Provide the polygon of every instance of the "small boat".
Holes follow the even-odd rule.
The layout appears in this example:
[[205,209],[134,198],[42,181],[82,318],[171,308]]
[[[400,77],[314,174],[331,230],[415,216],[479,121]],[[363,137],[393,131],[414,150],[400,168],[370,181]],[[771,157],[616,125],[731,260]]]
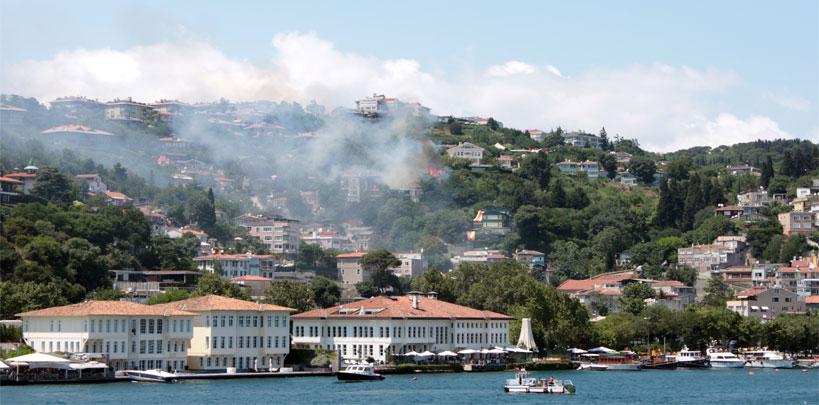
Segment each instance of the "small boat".
[[133,381],[138,382],[167,383],[172,383],[177,382],[177,378],[176,374],[166,372],[158,369],[152,370],[126,370],[121,373],[128,377]]
[[706,368],[710,367],[707,356],[705,358],[699,350],[690,350],[684,345],[683,347],[674,357],[678,367],[693,368]]
[[591,363],[581,363],[577,370],[598,371],[604,371],[608,369],[608,366],[599,364]]
[[349,365],[342,371],[337,371],[336,376],[339,381],[367,381],[382,380],[385,378],[383,375],[375,373],[373,365],[366,363],[361,364],[355,364]]
[[677,363],[674,356],[666,355],[661,356],[652,356],[646,360],[643,361],[643,368],[648,369],[676,369]]
[[637,358],[636,353],[628,351],[616,352],[601,354],[584,354],[580,356],[581,360],[578,370],[609,371],[638,371],[642,369],[643,363]]
[[796,361],[792,359],[786,359],[784,355],[780,352],[767,350],[763,350],[759,351],[748,351],[743,353],[743,354],[747,360],[745,367],[756,368],[774,368],[787,369],[796,367]]
[[737,357],[737,356],[729,351],[720,351],[714,348],[710,348],[707,350],[708,360],[712,368],[741,368],[745,366],[746,361]]
[[515,393],[550,394],[563,395],[573,395],[576,391],[574,384],[569,380],[557,380],[552,377],[548,379],[536,378],[529,377],[528,373],[524,368],[516,372],[514,379],[508,379],[504,387],[504,392]]

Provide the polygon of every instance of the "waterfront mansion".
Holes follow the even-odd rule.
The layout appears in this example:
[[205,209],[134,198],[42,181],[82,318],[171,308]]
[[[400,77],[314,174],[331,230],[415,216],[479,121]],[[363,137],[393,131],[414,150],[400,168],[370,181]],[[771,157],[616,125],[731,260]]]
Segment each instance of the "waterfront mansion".
[[186,367],[188,345],[192,336],[192,323],[196,314],[171,308],[164,308],[123,301],[87,301],[81,303],[25,312],[16,315],[21,317],[24,342],[38,352],[79,354],[87,353],[94,357],[104,358],[106,363],[117,370],[128,369],[150,369],[159,368],[182,369]]
[[87,301],[81,303],[26,312],[17,315],[23,320],[23,336],[25,343],[39,352],[52,353],[86,354],[100,358],[115,369],[161,369],[172,370],[195,369],[223,370],[230,366],[239,369],[267,369],[281,366],[289,350],[289,317],[291,309],[273,305],[263,304],[211,295],[163,304],[147,305],[122,301]]
[[479,310],[438,300],[435,293],[412,292],[404,296],[379,296],[325,309],[317,309],[293,315],[293,347],[334,349],[344,359],[364,360],[370,357],[378,362],[386,362],[390,354],[402,354],[412,351],[420,352],[429,350],[436,352],[447,350],[476,349],[509,345],[509,316],[493,312]]
[[254,369],[258,370],[283,367],[285,357],[289,351],[289,319],[292,309],[280,306],[257,303],[214,295],[208,295],[154,306],[175,311],[182,311],[194,313],[193,324],[193,332],[188,351],[188,363],[190,369],[213,370],[223,370],[229,367],[234,367],[240,370]]

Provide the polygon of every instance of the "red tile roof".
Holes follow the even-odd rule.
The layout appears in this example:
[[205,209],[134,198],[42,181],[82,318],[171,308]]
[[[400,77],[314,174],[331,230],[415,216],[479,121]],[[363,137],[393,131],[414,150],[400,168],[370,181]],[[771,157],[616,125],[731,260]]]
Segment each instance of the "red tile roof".
[[813,295],[806,297],[805,303],[808,304],[819,304],[819,295]]
[[17,178],[36,178],[38,174],[34,173],[22,172],[12,172],[14,173],[9,173],[5,175],[6,177]]
[[512,318],[506,315],[490,311],[484,311],[425,297],[419,296],[419,309],[413,309],[409,296],[401,296],[393,297],[379,296],[325,309],[317,309],[294,315],[292,319],[314,319],[318,318],[327,319],[401,319],[409,318],[420,319],[502,319],[507,320]]
[[120,200],[127,201],[132,200],[132,199],[123,193],[119,192],[111,191],[106,191],[104,194],[109,198],[116,200]]
[[272,258],[272,255],[258,255],[249,253],[239,254],[223,254],[219,254],[209,255],[194,257],[194,261],[211,260],[248,260],[253,258],[266,259]]
[[272,279],[270,278],[260,276],[250,275],[246,275],[244,276],[238,276],[233,278],[234,281],[272,281]]
[[23,184],[23,182],[19,180],[3,176],[0,176],[0,182],[10,183],[15,184]]
[[717,212],[730,211],[743,211],[743,208],[738,206],[724,206],[716,209]]
[[83,134],[92,135],[113,136],[113,133],[101,130],[94,129],[86,126],[73,124],[69,125],[64,125],[48,129],[41,132],[42,134],[63,133],[79,133]]
[[762,287],[754,287],[742,291],[736,294],[737,298],[742,298],[755,296],[768,290],[768,288]]
[[687,285],[679,281],[675,280],[665,280],[663,281],[659,281],[652,283],[652,287],[678,287],[683,288],[688,287]]
[[206,296],[196,297],[164,304],[160,304],[154,305],[154,307],[165,308],[170,308],[183,311],[194,312],[223,311],[296,311],[291,308],[275,305],[259,303],[237,299],[214,295],[208,295]]
[[337,260],[339,258],[360,258],[366,255],[368,253],[366,252],[355,252],[357,253],[352,253],[340,254],[336,256]]
[[125,316],[129,315],[140,316],[166,316],[175,315],[182,316],[196,314],[175,308],[169,307],[152,306],[124,301],[86,301],[86,302],[25,312],[16,314],[19,317],[53,317],[60,316],[64,317],[85,316]]

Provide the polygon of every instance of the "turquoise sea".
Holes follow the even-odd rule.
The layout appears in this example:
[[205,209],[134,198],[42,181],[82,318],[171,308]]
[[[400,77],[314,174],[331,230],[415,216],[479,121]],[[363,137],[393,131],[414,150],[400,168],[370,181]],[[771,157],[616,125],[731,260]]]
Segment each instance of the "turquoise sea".
[[473,405],[502,403],[517,404],[542,403],[591,404],[766,404],[819,404],[819,371],[755,369],[751,376],[748,369],[733,370],[682,370],[627,372],[594,372],[584,371],[534,372],[530,374],[546,377],[552,375],[560,379],[571,379],[577,387],[577,396],[555,396],[524,394],[505,394],[502,389],[505,379],[514,376],[509,372],[441,374],[417,374],[414,382],[411,375],[392,375],[379,382],[339,383],[334,378],[324,377],[206,381],[186,381],[175,384],[119,383],[84,385],[56,385],[0,387],[0,404],[240,404],[244,405],[257,404],[466,404]]

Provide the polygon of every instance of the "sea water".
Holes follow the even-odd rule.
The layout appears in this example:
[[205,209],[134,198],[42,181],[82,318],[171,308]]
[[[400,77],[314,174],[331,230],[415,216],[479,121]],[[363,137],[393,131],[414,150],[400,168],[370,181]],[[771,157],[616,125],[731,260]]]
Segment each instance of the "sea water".
[[746,369],[702,370],[681,369],[631,372],[603,371],[577,371],[531,372],[532,376],[572,380],[578,389],[575,396],[554,396],[531,394],[507,394],[502,390],[505,380],[514,376],[513,372],[389,375],[384,381],[342,383],[331,377],[218,380],[189,380],[174,384],[135,383],[131,382],[79,385],[0,386],[0,404],[239,404],[245,405],[256,404],[466,404],[473,405],[507,403],[512,404],[546,403],[587,404],[766,404],[819,404],[819,370],[814,369],[807,372],[800,370]]

